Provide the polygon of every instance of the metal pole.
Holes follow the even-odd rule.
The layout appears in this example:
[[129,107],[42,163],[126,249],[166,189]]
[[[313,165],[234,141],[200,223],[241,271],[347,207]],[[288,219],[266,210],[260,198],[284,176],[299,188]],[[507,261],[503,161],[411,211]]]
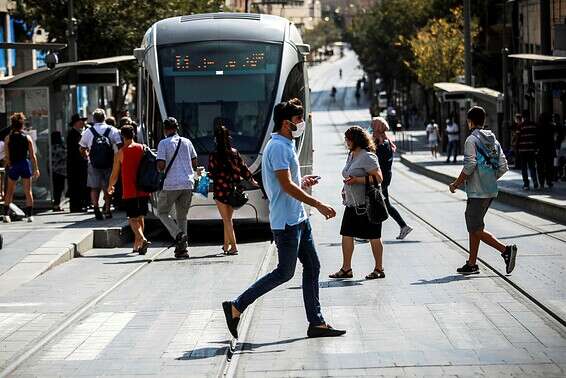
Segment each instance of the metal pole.
[[464,36],[465,58],[465,79],[466,85],[472,86],[472,68],[471,45],[471,9],[470,0],[464,0]]
[[73,16],[74,14],[74,7],[73,0],[69,0],[68,5],[68,20],[67,25],[68,31],[67,29],[68,37],[68,47],[69,49],[68,54],[69,62],[76,62],[78,59],[77,48],[76,27],[75,23],[76,21]]
[[[540,38],[541,54],[546,55],[552,55],[551,38],[551,15],[550,2],[547,0],[540,0]],[[552,112],[552,102],[551,87],[549,83],[542,83],[541,88],[541,112]]]
[[510,103],[509,100],[510,98],[508,92],[508,60],[509,48],[502,48],[502,79],[503,107],[502,111],[503,115],[502,127],[503,135],[502,140],[505,148],[509,147],[510,139],[510,132],[509,128],[510,116],[509,107]]
[[249,11],[249,6],[248,1],[250,0],[244,0],[245,6],[245,13],[248,13]]

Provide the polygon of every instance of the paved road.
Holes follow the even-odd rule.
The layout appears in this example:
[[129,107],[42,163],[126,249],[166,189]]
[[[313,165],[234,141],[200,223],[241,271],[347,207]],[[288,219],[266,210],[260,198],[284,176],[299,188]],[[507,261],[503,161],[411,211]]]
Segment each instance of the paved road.
[[[346,337],[323,340],[306,339],[306,324],[300,288],[300,266],[294,279],[258,301],[246,317],[238,350],[228,365],[224,362],[229,340],[219,303],[226,298],[233,298],[259,274],[277,264],[268,241],[246,241],[238,257],[218,257],[219,245],[215,240],[193,248],[191,261],[174,261],[169,250],[161,253],[153,263],[127,254],[127,250],[94,250],[85,257],[62,265],[0,299],[0,365],[7,366],[84,305],[93,304],[17,369],[14,376],[49,375],[79,376],[104,375],[218,376],[224,371],[233,376],[285,377],[289,376],[448,375],[468,376],[533,375],[564,376],[566,369],[566,329],[484,265],[479,276],[461,277],[454,272],[466,259],[465,253],[419,218],[400,207],[401,213],[415,230],[405,242],[395,241],[399,228],[389,220],[383,225],[386,279],[366,282],[363,278],[373,267],[369,245],[357,244],[354,259],[354,280],[330,281],[326,275],[338,269],[341,259],[339,230],[341,213],[339,173],[346,157],[342,134],[350,124],[367,124],[369,113],[361,104],[358,108],[353,97],[355,82],[360,76],[355,56],[348,51],[344,59],[311,68],[315,131],[315,172],[324,178],[314,194],[337,207],[338,218],[327,222],[315,213],[312,220],[322,266],[320,285],[324,315],[331,324],[348,329]],[[463,204],[461,195],[448,196],[443,187],[396,164],[392,191],[397,200],[459,242],[464,243]],[[548,263],[553,265],[553,252],[565,246],[564,241],[523,229],[513,218],[537,227],[562,227],[510,208],[503,219],[496,211],[489,214],[488,223],[498,234],[518,242],[521,253],[515,275],[525,275],[522,266],[528,265],[529,254],[548,255]],[[123,276],[141,267],[137,273],[95,304],[92,300],[117,283]],[[499,269],[504,266],[495,254],[483,248],[479,254]],[[564,304],[564,279],[556,275],[556,299]],[[338,88],[337,103],[331,103],[328,92],[333,82]],[[529,273],[523,284],[537,286],[537,275]],[[163,251],[158,245],[151,250],[150,258]],[[338,80],[338,67],[344,70],[344,80]]]

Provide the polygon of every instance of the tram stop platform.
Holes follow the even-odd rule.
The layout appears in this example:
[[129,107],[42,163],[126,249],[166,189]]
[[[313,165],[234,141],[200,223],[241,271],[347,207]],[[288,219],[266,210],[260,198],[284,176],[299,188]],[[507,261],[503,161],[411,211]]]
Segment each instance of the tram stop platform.
[[[524,190],[521,172],[511,169],[499,181],[499,193],[497,200],[506,204],[517,207],[544,218],[548,218],[563,224],[566,224],[566,182],[561,181],[555,182],[552,189],[546,188],[538,190]],[[459,156],[456,163],[445,163],[446,156],[439,154],[437,159],[432,158],[431,153],[427,151],[420,151],[416,152],[406,152],[401,155],[401,162],[412,170],[435,180],[448,184],[454,181],[460,173],[463,165],[463,157]]]
[[66,212],[56,213],[49,211],[34,215],[34,222],[19,221],[10,223],[1,223],[0,232],[4,240],[3,247],[0,253],[0,296],[32,280],[52,268],[82,254],[95,247],[104,248],[111,248],[121,245],[126,235],[122,229],[128,224],[125,215],[116,211],[112,219],[100,221],[95,220],[93,213],[72,213]]

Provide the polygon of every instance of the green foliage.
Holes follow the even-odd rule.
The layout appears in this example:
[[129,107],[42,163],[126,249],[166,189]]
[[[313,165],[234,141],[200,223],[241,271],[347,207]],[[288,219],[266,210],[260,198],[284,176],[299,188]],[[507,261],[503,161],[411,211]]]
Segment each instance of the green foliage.
[[[452,8],[450,18],[436,18],[431,20],[415,35],[404,42],[412,51],[412,59],[405,61],[405,65],[415,74],[419,82],[426,88],[432,88],[433,83],[451,81],[457,77],[464,74],[464,62],[463,9],[459,8]],[[471,28],[472,40],[476,39],[479,32],[478,22],[473,22]]]
[[337,27],[333,21],[321,21],[312,29],[307,29],[303,34],[303,41],[311,46],[311,52],[326,45],[342,40],[341,30]]
[[[77,20],[78,54],[79,60],[132,54],[132,49],[140,45],[144,32],[155,22],[164,18],[195,13],[212,12],[220,10],[223,3],[221,0],[81,0],[74,0],[74,16]],[[18,0],[17,15],[29,22],[41,25],[49,34],[50,42],[66,42],[68,0]]]
[[[220,0],[74,0],[74,17],[77,21],[77,37],[78,59],[82,60],[132,54],[134,48],[140,46],[145,32],[154,23],[164,18],[197,13],[215,12],[221,10],[224,1]],[[49,33],[49,42],[67,43],[67,35],[68,0],[17,0],[16,16],[25,20],[28,24],[40,25]],[[127,85],[134,82],[137,72],[134,63],[120,67],[122,84]],[[66,62],[68,54],[66,49],[61,51],[61,60]],[[123,101],[123,92],[121,98],[117,101]]]
[[355,17],[347,35],[364,68],[367,72],[379,74],[390,87],[393,79],[406,80],[410,78],[412,74],[403,62],[410,58],[411,53],[409,47],[400,42],[405,38],[408,38],[416,33],[421,25],[426,24],[433,0],[386,0],[378,3],[366,13]]

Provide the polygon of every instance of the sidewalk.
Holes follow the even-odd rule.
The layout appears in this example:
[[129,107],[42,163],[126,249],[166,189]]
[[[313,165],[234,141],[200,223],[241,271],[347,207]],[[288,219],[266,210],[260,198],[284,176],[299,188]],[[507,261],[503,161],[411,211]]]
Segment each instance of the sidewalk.
[[7,224],[1,223],[0,231],[4,238],[4,246],[0,253],[0,295],[5,294],[17,287],[32,280],[46,271],[77,256],[93,248],[94,244],[101,246],[112,246],[118,244],[118,240],[111,240],[119,238],[121,229],[127,222],[122,213],[115,213],[113,219],[101,221],[96,221],[91,213],[87,214],[81,213],[74,214],[66,213],[54,213],[50,211],[34,215],[35,221],[31,223],[20,221]]
[[[554,183],[553,189],[531,190],[527,191],[523,190],[523,184],[521,172],[511,168],[499,181],[499,194],[497,200],[503,203],[520,208],[535,215],[551,219],[560,223],[566,223],[566,182],[560,181]],[[463,163],[463,156],[459,155],[457,163],[445,163],[446,155],[440,153],[437,159],[433,158],[426,144],[426,133],[421,130],[398,132],[394,137],[400,153],[402,163],[418,173],[447,184],[455,180],[461,171]]]
[[[498,200],[509,205],[515,206],[537,215],[555,220],[560,223],[566,223],[566,182],[559,181],[555,183],[553,189],[532,190],[526,191],[522,189],[523,183],[521,173],[515,170],[509,170],[499,181],[499,190]],[[463,165],[462,157],[460,157],[457,163],[445,163],[445,156],[439,156],[437,160],[432,158],[430,152],[420,151],[412,153],[405,153],[401,155],[401,162],[410,168],[419,173],[431,178],[448,184],[456,179],[460,173]]]

